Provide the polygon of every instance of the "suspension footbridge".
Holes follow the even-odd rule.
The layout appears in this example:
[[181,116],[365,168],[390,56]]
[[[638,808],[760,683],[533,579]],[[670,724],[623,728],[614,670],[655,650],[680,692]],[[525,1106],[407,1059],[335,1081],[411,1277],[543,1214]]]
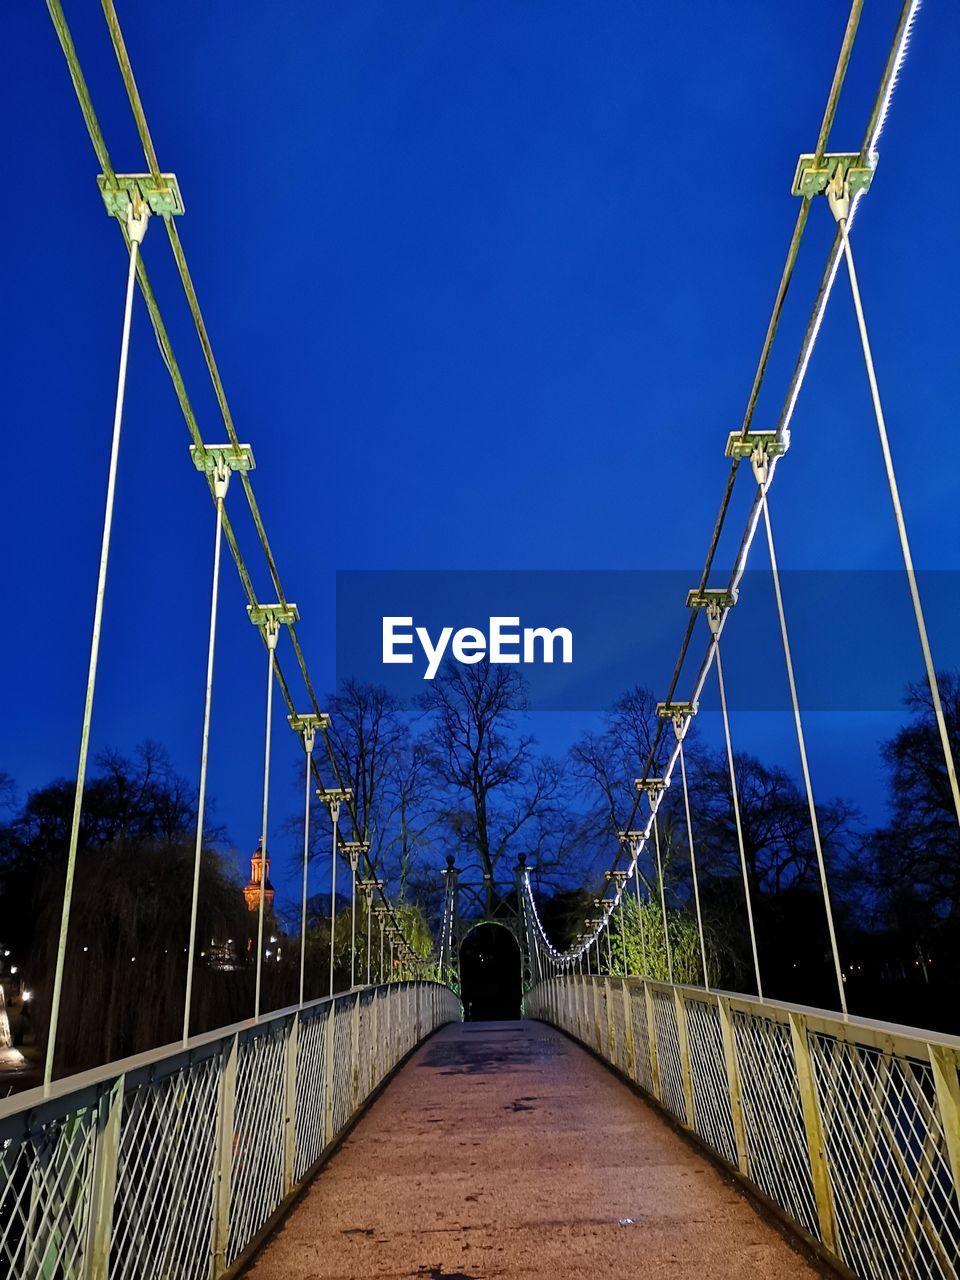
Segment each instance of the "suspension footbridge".
[[[918,5],[902,5],[857,149],[828,150],[863,3],[853,0],[819,129],[795,165],[796,218],[741,425],[716,442],[730,463],[702,574],[689,591],[683,640],[648,759],[638,760],[632,812],[615,840],[595,904],[571,944],[550,938],[525,861],[500,894],[488,883],[468,907],[451,860],[436,952],[418,950],[380,876],[329,739],[330,719],[319,703],[254,488],[254,448],[238,435],[178,228],[186,206],[176,175],[161,168],[112,0],[103,0],[105,20],[144,157],[144,173],[115,167],[59,0],[46,0],[98,164],[99,195],[124,240],[123,319],[99,572],[42,1084],[0,1103],[0,1263],[12,1280],[220,1280],[251,1266],[254,1276],[471,1275],[687,1274],[801,1276],[822,1265],[858,1278],[955,1277],[960,1269],[960,1038],[851,1016],[847,1001],[774,533],[773,479],[788,460],[793,416],[831,296],[846,279],[942,758],[943,780],[960,823],[960,792],[857,273],[854,222],[868,206],[882,133]],[[182,1033],[175,1043],[74,1076],[59,1075],[60,1005],[71,954],[72,904],[103,628],[128,362],[138,292],[190,437],[190,462],[212,503],[212,576]],[[836,991],[835,1009],[810,1009],[769,999],[756,931],[721,653],[758,535],[768,557]],[[200,879],[224,543],[245,595],[247,629],[261,641],[265,669],[260,870],[252,883],[257,920],[253,1001],[246,1021],[198,1034],[193,1014]],[[302,959],[297,1003],[277,1012],[263,1001],[268,846],[275,694],[303,750],[304,838],[301,933],[306,934],[312,796],[318,795],[330,822],[330,992],[308,1001]],[[696,860],[697,825],[683,745],[709,679],[717,680],[751,959],[751,991],[718,991],[711,977]],[[833,236],[776,421],[754,422],[806,225],[824,218]],[[674,981],[658,815],[669,788],[682,796],[700,953],[700,983]],[[203,434],[145,263],[162,223],[223,429]],[[523,1022],[464,1022],[466,941],[484,927],[512,936]],[[644,943],[638,964],[611,946],[628,903],[650,894],[662,913],[667,979],[655,978]],[[716,551],[739,485],[751,498],[731,577],[714,584]],[[350,900],[349,985],[335,990],[337,868]],[[261,600],[234,524],[241,501],[273,593]],[[680,685],[701,639],[704,653],[688,686]]]

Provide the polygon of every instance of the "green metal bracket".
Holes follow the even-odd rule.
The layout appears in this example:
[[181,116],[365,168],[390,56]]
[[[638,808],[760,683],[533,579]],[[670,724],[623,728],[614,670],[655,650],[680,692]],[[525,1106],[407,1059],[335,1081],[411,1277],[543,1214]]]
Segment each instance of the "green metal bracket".
[[817,164],[813,154],[802,154],[799,158],[791,189],[793,195],[809,197],[824,193],[831,180],[839,173],[841,182],[846,181],[851,195],[861,191],[866,192],[870,187],[874,172],[872,167],[861,164],[859,153],[825,153]]
[[745,436],[739,431],[730,432],[725,449],[725,456],[737,460],[750,459],[759,445],[768,458],[784,455],[789,447],[789,433],[785,432],[781,439],[775,431],[748,431]]
[[368,841],[351,841],[342,843],[341,850],[348,858],[352,869],[355,871],[359,863],[360,857],[369,853],[370,845]]
[[275,628],[282,624],[291,625],[299,620],[299,614],[296,604],[292,603],[287,604],[253,605],[248,605],[247,610],[250,621],[256,626],[263,628]]
[[657,702],[656,714],[659,719],[672,721],[679,717],[686,719],[696,715],[698,710],[698,704],[694,702],[662,702]]
[[211,474],[226,470],[247,472],[256,468],[251,446],[247,444],[234,445],[230,444],[214,445],[190,446],[190,454],[196,469],[202,473]]
[[692,589],[687,596],[687,607],[693,609],[708,609],[713,608],[723,610],[733,607],[737,601],[737,593],[724,588],[706,588],[702,589]]
[[145,203],[153,214],[165,217],[182,215],[185,210],[177,179],[174,174],[161,174],[159,181],[150,174],[116,174],[112,179],[101,173],[96,178],[108,215],[126,218],[131,204],[135,209]]
[[637,778],[634,783],[635,789],[641,794],[646,794],[650,796],[658,795],[664,791],[669,787],[669,782],[663,778]]
[[316,794],[321,801],[325,803],[349,803],[353,798],[353,791],[349,788],[332,788],[322,789],[317,789]]
[[331,721],[330,716],[324,713],[316,714],[309,713],[307,714],[290,714],[287,718],[291,728],[296,732],[301,733],[329,729]]

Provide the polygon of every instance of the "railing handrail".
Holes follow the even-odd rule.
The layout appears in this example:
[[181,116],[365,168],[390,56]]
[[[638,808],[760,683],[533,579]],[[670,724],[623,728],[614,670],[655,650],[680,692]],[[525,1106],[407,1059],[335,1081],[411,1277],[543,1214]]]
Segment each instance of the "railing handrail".
[[117,1078],[163,1064],[173,1064],[179,1059],[189,1059],[194,1053],[246,1032],[256,1032],[299,1013],[307,1013],[345,998],[389,987],[394,988],[419,984],[438,985],[433,979],[408,979],[389,983],[362,985],[300,1004],[295,1004],[264,1014],[257,1020],[250,1018],[192,1036],[185,1042],[179,1040],[55,1080],[48,1086],[40,1085],[0,1100],[0,1121],[12,1117],[84,1091],[92,1090]]
[[[856,1015],[845,1016],[838,1011],[786,1001],[766,998],[762,999],[754,995],[722,989],[667,982],[635,975],[605,974],[557,975],[557,979],[580,978],[601,981],[608,978],[639,984],[645,983],[655,990],[666,992],[678,991],[691,998],[709,1002],[721,997],[733,1007],[776,1017],[778,1021],[787,1021],[790,1013],[802,1015],[809,1023],[830,1024],[843,1036],[843,1030],[867,1032],[872,1040],[879,1036],[886,1036],[923,1045],[933,1044],[960,1051],[960,1036],[948,1033]],[[555,979],[545,978],[544,983]]]

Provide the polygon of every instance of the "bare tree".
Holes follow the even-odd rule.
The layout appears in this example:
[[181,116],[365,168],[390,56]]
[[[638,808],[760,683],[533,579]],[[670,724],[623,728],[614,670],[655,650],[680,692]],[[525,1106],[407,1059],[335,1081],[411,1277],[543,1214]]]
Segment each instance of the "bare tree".
[[[329,737],[343,784],[352,789],[360,838],[370,843],[369,861],[376,874],[398,878],[401,901],[415,858],[430,846],[431,834],[437,823],[435,808],[430,805],[431,781],[425,748],[413,739],[409,715],[394,696],[382,687],[350,680],[328,700],[332,718]],[[326,853],[325,823],[314,824],[320,848]]]
[[522,677],[512,668],[483,661],[472,665],[451,664],[439,674],[421,701],[431,716],[430,758],[433,775],[446,794],[441,803],[445,823],[453,836],[456,849],[472,861],[482,875],[482,902],[487,913],[493,912],[505,885],[512,885],[511,853],[533,854],[542,869],[564,855],[564,844],[556,838],[557,811],[555,802],[562,772],[556,762],[535,755],[533,737],[517,729],[516,716],[527,707]]

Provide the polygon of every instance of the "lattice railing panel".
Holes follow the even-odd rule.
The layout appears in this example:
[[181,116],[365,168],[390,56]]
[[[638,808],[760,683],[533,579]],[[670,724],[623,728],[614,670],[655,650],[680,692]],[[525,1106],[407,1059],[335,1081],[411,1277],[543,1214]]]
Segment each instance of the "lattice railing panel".
[[0,1143],[0,1274],[12,1280],[35,1280],[40,1276],[63,1277],[68,1280],[81,1276],[87,1234],[95,1132],[97,1128],[97,1109],[92,1105],[63,1116],[33,1125],[23,1139],[7,1138]]
[[[69,1081],[56,1083],[49,1096],[40,1088],[0,1102],[0,1280],[86,1280],[109,1264],[109,1280],[217,1280],[242,1254],[284,1199],[314,1167],[362,1103],[404,1055],[434,1028],[461,1016],[456,994],[434,983],[409,982],[356,992],[265,1017],[258,1026],[244,1025],[108,1067],[71,1090]],[[336,1006],[332,1037],[326,1034]]]
[[631,1012],[633,1027],[635,1070],[635,1078],[642,1088],[651,1095],[655,1093],[652,1069],[647,1007],[643,987],[631,988]]
[[282,1199],[285,1062],[286,1026],[272,1026],[240,1044],[238,1055],[230,1202],[230,1228],[228,1258],[232,1262],[265,1222]]
[[660,1100],[676,1119],[686,1122],[686,1111],[675,1000],[672,993],[655,989],[652,993],[652,998],[656,1035],[656,1047],[660,1086]]
[[[808,1236],[818,1239],[860,1280],[958,1280],[960,1263],[960,1039],[737,996],[725,996],[643,980],[574,975],[539,984],[525,997],[528,1014],[561,1025],[592,1048],[597,1048],[597,989],[608,982],[615,1035],[609,1043],[606,1005],[601,1005],[600,1053],[624,1073],[622,998],[627,991],[633,1042],[633,1079],[686,1127],[688,1098],[692,1099],[692,1129],[704,1144],[750,1180]],[[678,1035],[677,1010],[681,1009],[686,1036]],[[654,1040],[657,1077],[653,1074],[650,1038]]]
[[769,1196],[788,1211],[811,1235],[819,1236],[820,1230],[814,1196],[796,1066],[794,1060],[789,1026],[772,1018],[758,1017],[738,1011],[734,1015],[734,1029],[746,1139],[749,1177]]
[[826,1147],[832,1173],[833,1202],[840,1256],[856,1272],[883,1280],[897,1280],[901,1277],[956,1277],[960,1265],[960,1216],[930,1062],[891,1054],[821,1034],[811,1034],[809,1040]]
[[737,1165],[737,1149],[730,1102],[729,1084],[724,1056],[719,1011],[717,1006],[696,1000],[685,1001],[694,1107],[695,1128],[701,1138],[732,1165]]
[[297,1058],[297,1090],[295,1116],[296,1132],[295,1178],[301,1179],[319,1158],[325,1144],[326,1088],[326,1031],[330,1005],[325,1005],[301,1019],[298,1031]]
[[201,1276],[209,1266],[214,1199],[214,1173],[217,1145],[217,1100],[221,1071],[220,1054],[186,1066],[159,1081],[144,1083],[124,1095],[114,1214],[110,1280],[140,1280],[145,1276]]
[[625,1028],[623,995],[621,986],[618,981],[611,988],[608,998],[608,1015],[613,1027],[614,1039],[612,1061],[622,1072],[627,1073],[629,1069]]
[[352,1110],[351,1095],[352,1065],[351,1061],[352,1027],[354,999],[338,1000],[334,1014],[333,1074],[332,1082],[333,1092],[333,1128],[336,1133],[344,1125]]

